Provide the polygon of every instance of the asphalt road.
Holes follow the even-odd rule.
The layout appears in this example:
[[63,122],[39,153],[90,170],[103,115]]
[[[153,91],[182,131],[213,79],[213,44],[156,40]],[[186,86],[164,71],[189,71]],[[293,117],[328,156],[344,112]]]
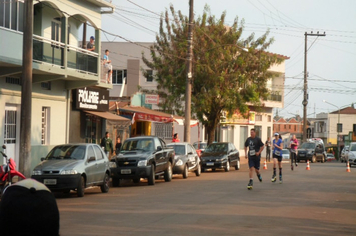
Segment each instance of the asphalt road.
[[301,163],[294,171],[290,170],[289,164],[284,164],[283,174],[284,180],[283,184],[271,183],[272,165],[268,163],[268,170],[262,170],[263,183],[260,183],[255,176],[253,190],[247,190],[248,176],[247,164],[243,164],[238,172],[232,168],[230,172],[219,171],[203,173],[200,177],[196,177],[194,173],[190,173],[188,179],[184,179],[180,176],[174,176],[172,182],[167,183],[162,180],[157,180],[155,186],[148,186],[145,180],[138,184],[126,182],[117,188],[111,188],[108,194],[102,194],[99,188],[87,189],[84,198],[77,198],[74,191],[68,195],[55,194],[60,212],[60,236],[89,235],[123,235],[127,236],[142,235],[148,236],[153,235],[280,235],[356,235],[356,167],[351,167],[351,173],[347,173],[345,163],[330,162],[328,163],[312,163],[310,172],[306,170],[306,163]]

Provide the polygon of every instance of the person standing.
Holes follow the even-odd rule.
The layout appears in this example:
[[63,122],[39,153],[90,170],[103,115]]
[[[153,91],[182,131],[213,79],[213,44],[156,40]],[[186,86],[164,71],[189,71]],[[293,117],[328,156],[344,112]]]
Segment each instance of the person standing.
[[108,158],[109,158],[109,151],[112,155],[113,151],[113,145],[112,141],[109,136],[110,136],[109,132],[106,132],[104,137],[101,142],[101,147],[105,148],[104,149],[104,151]]
[[[255,130],[253,127],[250,131],[250,137],[245,141],[245,145],[244,149],[245,153],[245,158],[247,159],[248,157],[249,171],[249,177],[250,179],[247,187],[250,191],[253,187],[253,172],[255,171],[258,178],[261,183],[262,181],[262,177],[259,170],[260,166],[261,153],[264,149],[264,145],[260,138],[256,136]],[[249,150],[247,155],[247,146]]]
[[180,142],[179,138],[178,137],[178,133],[175,133],[173,137],[172,142]]
[[105,55],[103,57],[104,63],[104,67],[108,70],[107,72],[108,74],[107,81],[110,85],[111,81],[112,75],[112,67],[111,60],[109,58],[109,51],[107,48],[105,51]]
[[121,147],[122,146],[120,137],[118,137],[117,140],[117,142],[115,146],[115,154],[118,155],[120,151]]
[[271,181],[274,182],[276,182],[276,168],[277,162],[278,160],[279,172],[279,179],[281,184],[282,182],[282,157],[283,141],[281,137],[278,133],[275,133],[274,135],[275,139],[273,141],[273,173]]
[[87,44],[87,50],[90,51],[94,51],[95,49],[94,41],[95,39],[93,35],[92,37],[91,35],[90,40]]
[[291,170],[293,170],[293,159],[296,167],[298,166],[297,161],[297,152],[298,146],[299,144],[297,138],[296,140],[296,135],[293,135],[291,140],[290,141],[291,158]]
[[269,136],[266,142],[265,141],[266,151],[266,161],[270,162],[271,152],[271,139]]

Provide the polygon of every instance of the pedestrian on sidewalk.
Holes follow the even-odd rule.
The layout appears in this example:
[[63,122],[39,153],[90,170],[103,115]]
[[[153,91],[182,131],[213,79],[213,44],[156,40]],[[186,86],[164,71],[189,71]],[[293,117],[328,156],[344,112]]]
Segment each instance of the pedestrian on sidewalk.
[[271,139],[269,136],[266,142],[265,141],[266,151],[266,161],[270,162],[271,152]]
[[271,181],[274,182],[276,182],[276,168],[277,162],[278,160],[279,172],[279,179],[281,184],[282,182],[282,157],[283,141],[281,135],[277,133],[274,134],[275,139],[273,141],[273,173]]
[[298,141],[296,137],[296,135],[293,135],[291,140],[290,141],[291,158],[291,170],[293,170],[293,159],[296,167],[298,166],[297,161],[297,157],[298,145],[299,145]]
[[101,147],[103,147],[105,153],[110,160],[109,156],[109,153],[113,154],[113,144],[111,138],[110,140],[110,136],[109,132],[106,132],[105,135],[105,137],[103,137],[101,143]]
[[[253,172],[255,171],[258,178],[261,183],[262,181],[262,177],[259,170],[260,166],[261,153],[264,149],[264,145],[260,138],[256,136],[255,130],[253,127],[250,131],[250,137],[245,141],[245,145],[244,149],[245,153],[245,157],[247,159],[248,157],[249,171],[249,177],[250,179],[247,187],[249,190],[253,188]],[[249,147],[248,155],[247,153],[247,147]]]

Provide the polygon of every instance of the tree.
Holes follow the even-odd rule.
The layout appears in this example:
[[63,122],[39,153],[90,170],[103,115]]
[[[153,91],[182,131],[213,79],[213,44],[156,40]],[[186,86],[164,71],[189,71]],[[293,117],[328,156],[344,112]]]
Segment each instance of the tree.
[[[236,17],[231,27],[227,27],[225,23],[226,12],[224,12],[219,19],[212,15],[208,7],[206,6],[201,17],[195,19],[194,28],[192,107],[192,113],[206,126],[209,144],[214,140],[215,130],[219,122],[222,111],[226,111],[231,115],[235,110],[239,110],[241,114],[248,115],[249,105],[260,106],[262,98],[266,101],[269,91],[266,87],[267,80],[276,75],[268,70],[273,64],[281,63],[283,59],[265,51],[273,42],[273,38],[268,38],[268,31],[254,41],[254,33],[245,39],[241,37],[244,28],[243,21],[239,24]],[[159,32],[156,37],[156,41],[150,50],[151,59],[146,58],[143,53],[143,60],[146,65],[156,72],[155,79],[158,83],[157,90],[164,101],[160,106],[166,111],[174,110],[177,114],[182,115],[184,108],[186,69],[187,41],[189,20],[180,11],[176,12],[171,4],[170,11],[166,10],[164,17],[161,16]],[[243,51],[244,47],[248,47],[248,52]]]

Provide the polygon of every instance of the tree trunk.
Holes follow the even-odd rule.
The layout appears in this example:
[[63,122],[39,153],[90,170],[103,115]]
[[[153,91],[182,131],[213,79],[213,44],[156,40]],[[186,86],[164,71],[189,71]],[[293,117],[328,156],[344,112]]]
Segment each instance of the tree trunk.
[[208,142],[207,144],[209,145],[214,141],[215,137],[215,131],[219,120],[216,118],[214,119],[210,122],[209,123],[206,127],[208,136]]

